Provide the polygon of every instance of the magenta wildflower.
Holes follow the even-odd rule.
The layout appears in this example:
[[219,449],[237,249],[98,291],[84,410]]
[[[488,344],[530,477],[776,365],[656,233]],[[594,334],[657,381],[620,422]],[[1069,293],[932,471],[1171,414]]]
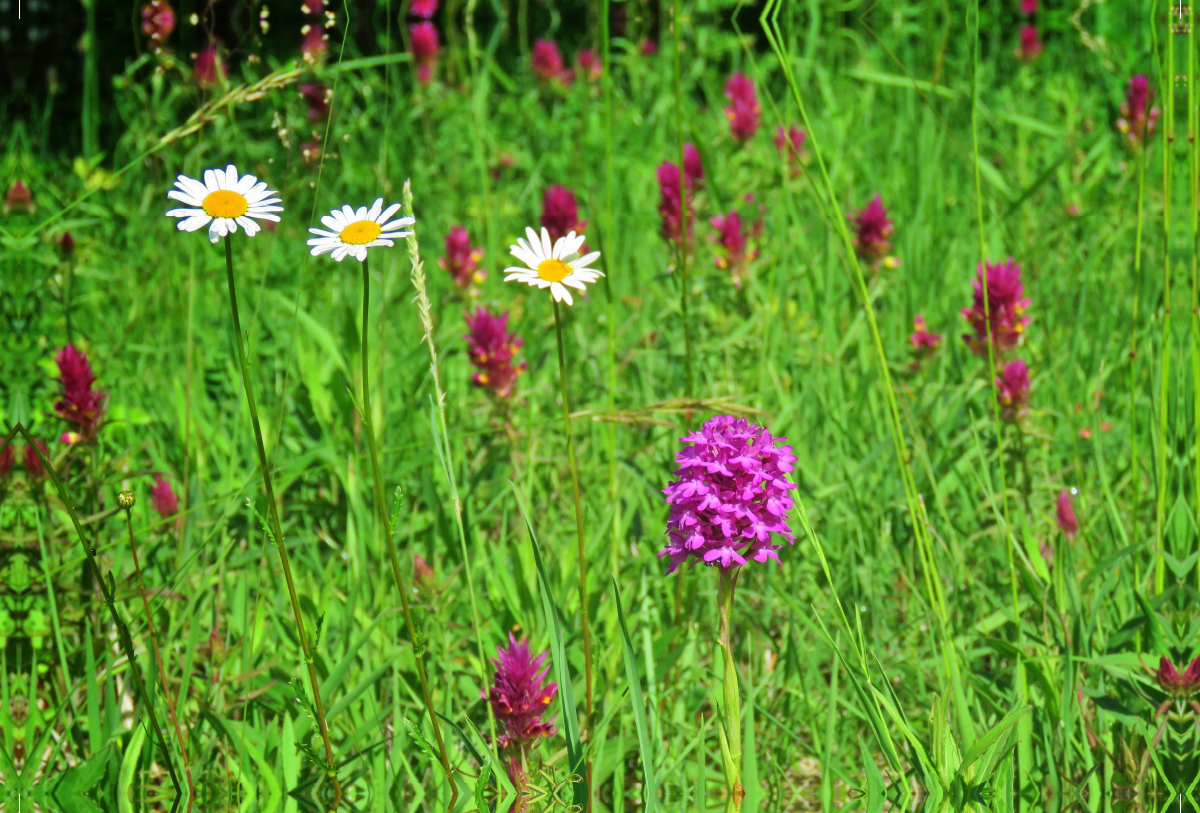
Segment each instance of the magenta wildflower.
[[1031,25],[1023,25],[1020,29],[1020,44],[1014,53],[1017,58],[1026,61],[1031,61],[1041,54],[1043,48],[1040,36],[1035,26]]
[[[660,203],[658,209],[662,222],[661,232],[664,238],[675,243],[680,243],[682,239],[684,215],[684,204],[681,192],[681,175],[678,165],[670,162],[664,162],[655,170],[660,193]],[[682,182],[686,187],[687,225],[687,240],[691,240],[695,218],[692,213],[693,191],[691,180],[686,174]]]
[[916,314],[913,320],[914,332],[910,335],[909,340],[914,357],[912,364],[913,369],[917,369],[921,361],[930,357],[942,345],[943,335],[929,332],[924,317],[920,314]]
[[658,51],[658,44],[653,40],[649,38],[644,38],[640,43],[638,49],[640,55],[648,57],[655,55]]
[[313,24],[306,24],[301,27],[302,39],[300,49],[303,60],[310,64],[315,64],[323,58],[328,49],[328,35],[320,22]]
[[1032,15],[1036,13],[1038,9],[1038,0],[1020,0],[1020,13],[1024,15]]
[[412,17],[430,20],[436,13],[438,6],[438,0],[413,0],[410,4],[408,13]]
[[54,406],[55,410],[60,417],[78,426],[80,434],[89,439],[94,437],[98,425],[104,414],[106,406],[106,395],[94,388],[95,376],[84,354],[79,352],[73,345],[69,344],[61,349],[56,357],[62,388],[61,396]]
[[1179,674],[1169,657],[1163,656],[1160,661],[1160,665],[1156,675],[1156,680],[1163,691],[1177,698],[1185,698],[1195,693],[1200,687],[1200,657],[1194,658],[1187,668],[1184,674]]
[[1079,527],[1077,519],[1072,505],[1070,492],[1066,489],[1062,489],[1056,503],[1056,517],[1059,527],[1064,535],[1069,539],[1074,539]]
[[422,556],[418,554],[414,557],[413,570],[413,578],[415,589],[422,590],[429,592],[436,587],[436,576],[434,571]]
[[723,110],[730,123],[731,134],[735,140],[746,141],[753,137],[758,128],[761,111],[753,82],[743,73],[735,72],[725,85],[725,95],[732,103]]
[[697,431],[680,439],[692,445],[676,454],[678,479],[664,489],[670,509],[667,544],[658,556],[671,556],[670,572],[689,559],[728,568],[745,564],[748,558],[761,562],[776,558],[781,545],[771,544],[775,533],[794,543],[787,517],[794,501],[786,492],[797,487],[785,478],[796,460],[789,445],[776,445],[786,438],[774,438],[766,429],[732,416],[720,416],[710,419]]
[[853,242],[856,251],[863,260],[872,263],[880,261],[891,248],[889,240],[893,230],[893,224],[878,192],[863,209],[848,217],[853,221],[856,233]]
[[807,131],[795,125],[791,125],[786,131],[783,126],[779,124],[773,142],[777,150],[784,159],[793,177],[797,176],[800,172],[800,165],[805,156],[803,146],[807,138]]
[[466,290],[472,284],[482,283],[486,276],[486,270],[479,268],[479,261],[483,258],[484,251],[482,247],[471,247],[469,234],[465,226],[454,226],[445,237],[445,255],[438,260],[439,266],[450,273],[457,287],[461,290]]
[[744,281],[749,276],[749,264],[759,256],[759,249],[748,247],[750,240],[761,232],[762,221],[758,220],[745,231],[739,214],[735,209],[725,216],[715,216],[710,219],[711,224],[719,233],[709,239],[720,244],[724,250],[724,256],[718,256],[715,261],[717,268],[730,271],[734,286],[740,289]]
[[[547,229],[553,242],[565,236],[570,232],[583,233],[588,221],[579,221],[576,198],[570,190],[563,186],[555,184],[550,186],[543,194],[543,208],[539,221],[541,225]],[[581,249],[586,253],[586,245]]]
[[173,31],[175,26],[175,10],[167,0],[152,0],[141,8],[141,30],[149,38],[152,48],[157,49],[170,35]]
[[524,360],[514,364],[515,356],[523,344],[522,339],[507,331],[508,312],[498,316],[481,307],[473,314],[463,313],[469,332],[462,337],[468,342],[470,363],[480,371],[472,374],[472,380],[477,386],[489,388],[500,399],[508,398],[517,379],[528,367]]
[[978,267],[976,279],[972,281],[974,291],[972,307],[962,309],[962,316],[968,321],[974,332],[962,337],[975,355],[987,356],[988,324],[990,320],[991,338],[997,351],[1004,352],[1017,346],[1031,318],[1023,316],[1031,301],[1023,296],[1023,285],[1021,279],[1021,266],[1010,257],[1005,263],[987,264],[987,291],[986,314],[983,288],[984,264]]
[[699,152],[694,144],[687,142],[683,148],[683,167],[686,183],[690,186],[694,186],[704,179],[705,175]]
[[596,54],[594,50],[589,48],[579,52],[576,57],[576,64],[580,74],[588,81],[594,81],[599,79],[603,73],[603,66],[601,58]]
[[319,82],[312,82],[299,85],[299,92],[307,105],[307,116],[310,121],[322,120],[328,117],[330,110],[331,89]]
[[1148,109],[1153,97],[1153,92],[1150,88],[1147,76],[1139,74],[1130,78],[1126,99],[1120,106],[1122,116],[1117,122],[1117,127],[1127,138],[1132,147],[1139,147],[1154,132],[1161,110],[1156,107]]
[[12,442],[11,443],[0,450],[0,480],[7,478],[11,473],[15,465],[15,454]]
[[539,38],[535,43],[531,55],[531,63],[534,73],[542,79],[547,81],[564,79],[564,63],[556,41]]
[[[24,447],[23,454],[23,465],[28,476],[34,480],[40,480],[46,476],[46,468],[41,458],[33,446],[28,444]],[[43,455],[49,457],[46,445],[41,440],[35,439],[34,442]]]
[[210,88],[220,83],[229,72],[220,53],[220,40],[213,39],[197,54],[193,55],[194,67],[194,78],[198,86],[203,89]]
[[417,76],[419,83],[428,84],[431,80],[440,50],[440,42],[438,32],[432,22],[424,21],[410,26],[410,37],[412,57],[417,67]]
[[306,14],[314,16],[324,14],[327,4],[326,0],[302,0],[301,5],[301,10]]
[[550,667],[543,666],[549,651],[542,653],[535,658],[531,655],[527,638],[518,642],[510,632],[508,647],[497,647],[498,656],[493,662],[497,668],[492,687],[480,694],[490,702],[496,718],[504,727],[504,733],[499,736],[499,744],[503,749],[511,745],[523,752],[534,746],[539,738],[552,736],[557,731],[552,721],[541,719],[557,693],[557,682],[545,683]]
[[997,398],[1001,407],[1001,418],[1008,421],[1019,421],[1027,412],[1031,382],[1025,362],[1020,359],[1015,359],[1004,366],[1001,376],[996,378]]
[[16,209],[22,209],[28,214],[35,214],[36,206],[33,200],[31,192],[28,187],[19,179],[14,181],[7,191],[3,208],[4,213],[7,214]]
[[174,517],[178,512],[178,497],[174,492],[169,482],[159,474],[155,474],[155,487],[151,491],[151,502],[154,509],[162,518]]
[[60,251],[64,256],[69,257],[75,252],[75,241],[69,231],[64,231],[57,240],[56,243]]

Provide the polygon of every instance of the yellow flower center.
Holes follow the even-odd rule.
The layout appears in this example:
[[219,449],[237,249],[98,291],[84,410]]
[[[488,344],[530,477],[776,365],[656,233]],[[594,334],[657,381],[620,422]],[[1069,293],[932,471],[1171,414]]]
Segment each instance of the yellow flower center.
[[341,231],[339,236],[342,243],[353,245],[365,245],[371,243],[379,237],[382,230],[378,223],[368,220],[362,220],[350,224]]
[[220,218],[235,218],[246,214],[249,207],[248,201],[242,194],[229,190],[220,190],[209,193],[202,202],[202,210],[211,217]]
[[548,259],[541,262],[536,269],[537,275],[543,280],[554,283],[560,282],[571,273],[572,269],[567,263],[557,259]]

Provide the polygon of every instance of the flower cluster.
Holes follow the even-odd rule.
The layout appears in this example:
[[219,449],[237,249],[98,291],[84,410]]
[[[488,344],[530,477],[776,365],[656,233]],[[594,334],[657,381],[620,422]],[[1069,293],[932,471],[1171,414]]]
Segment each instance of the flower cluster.
[[718,416],[705,423],[700,430],[680,439],[691,445],[676,455],[678,478],[663,490],[670,508],[668,523],[668,542],[659,555],[671,557],[670,571],[689,559],[727,568],[745,564],[748,558],[760,562],[779,558],[775,552],[783,547],[772,543],[774,533],[794,542],[787,518],[794,502],[787,492],[797,487],[785,478],[796,460],[789,446],[776,444],[786,438],[774,438],[766,429],[732,416]]
[[105,394],[94,387],[95,376],[84,354],[79,352],[73,345],[69,344],[59,350],[56,358],[62,389],[59,399],[54,406],[56,413],[77,428],[78,439],[92,439],[105,412],[107,399]]
[[1022,25],[1019,34],[1019,45],[1013,54],[1020,60],[1030,62],[1041,54],[1043,47],[1037,28],[1033,25]]
[[1180,699],[1186,698],[1200,690],[1200,656],[1192,660],[1183,674],[1179,673],[1169,657],[1163,656],[1160,660],[1160,666],[1156,673],[1156,680],[1163,691],[1175,698]]
[[301,28],[302,39],[300,49],[303,60],[309,64],[315,64],[323,58],[328,49],[328,35],[325,30],[335,23],[333,12],[328,10],[326,0],[302,0],[301,9],[307,17],[311,18],[311,22],[306,22]]
[[916,314],[913,320],[914,331],[910,336],[908,340],[912,350],[914,358],[912,364],[914,370],[919,368],[921,361],[928,359],[941,345],[943,341],[942,335],[928,331],[925,319],[921,314]]
[[753,82],[743,73],[735,72],[725,85],[725,95],[732,103],[724,109],[724,113],[730,124],[731,134],[736,141],[748,141],[753,137],[759,126],[761,111]]
[[572,232],[582,233],[588,222],[579,220],[577,202],[573,193],[562,185],[551,185],[543,194],[543,204],[542,213],[539,219],[540,225],[547,229],[552,240],[557,240]]
[[588,48],[580,51],[576,57],[576,65],[578,72],[585,79],[589,81],[597,81],[603,74],[603,68],[602,59],[596,54],[594,50]]
[[807,156],[802,147],[807,139],[807,131],[795,125],[791,125],[787,130],[779,124],[773,142],[793,177],[800,175],[800,167]]
[[714,260],[719,269],[729,271],[735,287],[740,289],[749,272],[749,264],[759,256],[759,250],[749,245],[751,239],[756,237],[761,233],[762,221],[757,219],[749,228],[744,228],[741,217],[737,210],[733,210],[728,215],[711,217],[710,222],[718,234],[709,238],[721,246],[723,253]]
[[1073,539],[1078,532],[1079,526],[1071,500],[1071,493],[1066,489],[1062,489],[1056,503],[1056,519],[1061,532],[1069,539]]
[[513,385],[527,367],[525,360],[515,363],[516,355],[524,341],[507,330],[509,312],[498,316],[481,307],[473,314],[463,313],[469,332],[463,336],[468,345],[470,363],[480,371],[472,374],[472,380],[478,386],[490,389],[495,396],[502,399],[510,397]]
[[543,666],[549,651],[533,657],[527,639],[519,641],[510,633],[508,647],[497,647],[497,657],[493,662],[496,668],[492,687],[480,693],[482,697],[490,702],[497,721],[504,727],[504,733],[499,736],[499,747],[506,748],[512,746],[523,753],[535,745],[540,738],[551,736],[557,732],[552,720],[543,720],[543,716],[556,695],[558,686],[555,682],[545,683],[550,667]]
[[535,43],[531,53],[531,64],[534,74],[546,81],[558,80],[568,84],[573,77],[573,73],[565,69],[563,58],[555,41],[544,39],[538,39]]
[[1132,77],[1129,82],[1126,99],[1120,106],[1121,117],[1116,123],[1119,131],[1124,134],[1132,147],[1139,148],[1154,131],[1161,111],[1157,107],[1149,108],[1153,95],[1147,76],[1139,74]]
[[450,273],[456,286],[461,290],[468,290],[472,284],[481,284],[486,277],[486,271],[478,266],[484,252],[483,247],[471,247],[468,230],[463,226],[454,226],[445,236],[445,255],[438,260],[439,266]]
[[[679,244],[683,239],[684,221],[685,213],[680,168],[676,163],[664,162],[657,167],[656,174],[660,195],[658,210],[662,223],[661,234],[666,240]],[[694,193],[694,186],[692,178],[686,171],[686,164],[682,182],[686,189],[686,203],[687,239],[690,244],[695,218],[692,209]]]
[[3,208],[3,213],[7,215],[17,210],[22,210],[26,214],[33,215],[36,211],[36,205],[33,200],[31,192],[27,185],[19,179],[12,183],[7,191]]
[[175,516],[178,512],[179,500],[168,481],[159,474],[155,474],[155,485],[151,492],[151,504],[155,511],[164,519]]
[[410,25],[410,49],[417,71],[417,79],[422,84],[428,84],[432,79],[440,51],[440,41],[437,29],[431,21],[424,20]]
[[432,19],[436,13],[438,6],[438,0],[412,0],[409,7],[408,12],[410,17],[422,19]]
[[1001,419],[1013,422],[1020,421],[1028,411],[1029,392],[1031,384],[1026,363],[1020,359],[1015,359],[1004,366],[1002,373],[995,381],[997,396],[1001,409]]
[[332,96],[332,89],[319,82],[310,82],[299,85],[299,93],[306,103],[307,107],[307,117],[309,121],[318,121],[326,119],[330,112],[330,103]]
[[854,223],[855,233],[853,244],[858,255],[873,266],[881,261],[889,267],[896,267],[899,263],[893,258],[884,258],[891,247],[889,240],[893,231],[893,222],[888,216],[887,209],[883,206],[880,194],[876,193],[867,205],[857,212],[847,217]]
[[974,332],[962,336],[964,340],[975,355],[986,356],[989,328],[995,350],[1002,352],[1010,350],[1018,345],[1031,319],[1023,315],[1031,301],[1023,296],[1024,288],[1021,279],[1021,266],[1010,257],[1005,263],[986,264],[986,304],[984,292],[984,266],[980,263],[977,279],[972,281],[974,292],[972,307],[960,311]]
[[193,78],[199,88],[204,89],[209,89],[221,83],[228,74],[228,67],[222,54],[222,42],[213,37],[201,51],[193,55]]
[[175,10],[167,0],[151,0],[141,8],[141,30],[148,38],[152,49],[159,50],[175,28]]

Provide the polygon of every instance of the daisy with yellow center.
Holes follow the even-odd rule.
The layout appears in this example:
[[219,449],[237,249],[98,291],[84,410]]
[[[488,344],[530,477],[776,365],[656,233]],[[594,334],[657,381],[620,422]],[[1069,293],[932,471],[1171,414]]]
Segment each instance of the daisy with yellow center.
[[527,226],[526,233],[528,241],[518,237],[517,244],[510,246],[510,253],[528,267],[510,267],[505,269],[505,281],[518,281],[544,289],[548,287],[555,301],[573,305],[573,300],[567,286],[581,290],[604,275],[601,271],[586,267],[600,257],[600,252],[592,252],[580,258],[578,251],[585,241],[585,237],[572,231],[552,244],[548,230],[544,226],[539,234]]
[[208,236],[212,243],[242,227],[248,236],[254,236],[261,228],[256,220],[280,221],[277,213],[283,210],[276,192],[267,188],[267,184],[250,175],[240,176],[235,166],[231,164],[225,169],[207,169],[203,175],[203,183],[179,174],[175,184],[176,188],[167,193],[169,198],[186,204],[189,208],[174,209],[166,212],[167,216],[181,218],[178,224],[180,230],[192,232],[208,224]]
[[389,222],[390,218],[401,208],[399,203],[394,204],[383,210],[383,198],[378,198],[370,208],[361,207],[356,211],[347,205],[320,219],[329,231],[310,227],[310,232],[318,236],[307,241],[314,257],[331,251],[333,259],[340,262],[349,255],[362,262],[366,260],[368,248],[394,245],[394,240],[407,238],[412,232],[404,228],[415,224],[415,218],[403,217]]

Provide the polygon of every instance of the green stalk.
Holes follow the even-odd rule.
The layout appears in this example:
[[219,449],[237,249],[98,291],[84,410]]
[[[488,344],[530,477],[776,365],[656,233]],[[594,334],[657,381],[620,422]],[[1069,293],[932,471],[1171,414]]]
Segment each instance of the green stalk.
[[319,727],[323,742],[327,763],[326,772],[333,784],[334,796],[332,810],[336,811],[340,805],[342,789],[336,774],[331,743],[313,655],[309,645],[280,520],[250,376],[238,310],[230,234],[226,234],[224,241],[230,308],[243,384],[255,437],[260,470],[267,499],[268,514],[292,607],[298,636],[307,670]]
[[381,534],[384,538],[398,592],[401,598],[402,609],[409,634],[424,701],[435,736],[443,766],[451,789],[451,811],[456,806],[458,793],[431,693],[423,660],[423,649],[412,616],[409,600],[409,592],[399,563],[387,508],[383,477],[373,425],[371,408],[368,342],[370,280],[368,258],[362,260],[363,300],[362,330],[361,339],[362,413],[365,434],[367,438],[373,474],[375,497],[378,509]]
[[166,701],[169,716],[173,725],[181,753],[188,790],[187,812],[191,813],[195,796],[195,791],[183,733],[179,723],[167,676],[161,654],[143,579],[132,526],[131,512],[134,502],[133,492],[122,491],[117,502],[125,510],[129,540],[148,630],[150,635],[161,687]]
[[[472,612],[472,620],[478,653],[477,668],[481,686],[487,686],[487,680],[482,630],[462,514],[462,503],[457,486],[453,463],[449,458],[449,437],[445,415],[445,395],[441,387],[431,311],[431,304],[427,294],[423,263],[420,257],[418,237],[412,229],[406,240],[411,266],[411,280],[416,291],[416,301],[423,331],[423,339],[429,348],[431,361],[431,374],[433,381],[441,435],[440,443],[445,444],[444,453],[438,446],[451,495]],[[413,217],[411,182],[406,180],[403,190],[404,216]],[[490,732],[493,744],[497,742],[494,713],[489,702],[487,709]]]
[[740,696],[736,666],[733,656],[730,631],[733,599],[738,575],[738,567],[728,568],[721,567],[719,586],[719,612],[720,622],[718,642],[723,652],[723,694],[724,716],[721,735],[727,793],[726,813],[739,813],[745,792],[741,782],[741,761],[742,755],[740,713]]
[[588,598],[584,520],[573,438],[571,415],[569,377],[566,364],[560,304],[556,299],[553,303],[563,404],[564,429],[566,436],[569,468],[571,474],[577,534],[582,622],[583,632],[586,693],[584,734],[589,730],[593,704],[593,691],[591,645],[588,610]]
[[[602,12],[603,64],[605,115],[605,234],[614,235],[612,191],[614,184],[612,113],[612,88],[610,59],[609,0],[604,0]],[[611,572],[614,578],[618,575],[620,566],[620,530],[621,506],[618,497],[615,425],[609,422],[606,428],[609,463],[610,498],[613,514],[611,530]],[[608,409],[610,413],[615,411],[615,394],[617,386],[615,351],[615,310],[610,275],[604,275],[604,281],[607,303],[607,321]],[[607,265],[612,266],[612,243],[607,246],[609,252]]]
[[[1164,554],[1167,492],[1166,480],[1168,471],[1166,461],[1169,384],[1171,364],[1171,338],[1170,329],[1172,312],[1171,291],[1171,178],[1170,155],[1174,139],[1175,94],[1172,87],[1164,95],[1164,114],[1163,118],[1165,141],[1163,152],[1163,221],[1164,227],[1163,318],[1159,408],[1157,432],[1157,454],[1154,588],[1155,594],[1162,594],[1165,584],[1165,563]],[[1163,76],[1169,83],[1174,71],[1174,36],[1167,36],[1166,65]]]
[[682,103],[681,58],[681,40],[679,20],[679,0],[673,0],[672,13],[672,27],[674,38],[675,109],[680,157],[679,169],[681,210],[681,231],[678,249],[678,262],[681,278],[681,311],[684,324],[685,350],[685,371],[686,395],[690,397],[694,396],[693,355],[691,329],[689,313],[690,286],[687,271],[687,245],[688,223],[687,186],[684,171],[684,137]]

